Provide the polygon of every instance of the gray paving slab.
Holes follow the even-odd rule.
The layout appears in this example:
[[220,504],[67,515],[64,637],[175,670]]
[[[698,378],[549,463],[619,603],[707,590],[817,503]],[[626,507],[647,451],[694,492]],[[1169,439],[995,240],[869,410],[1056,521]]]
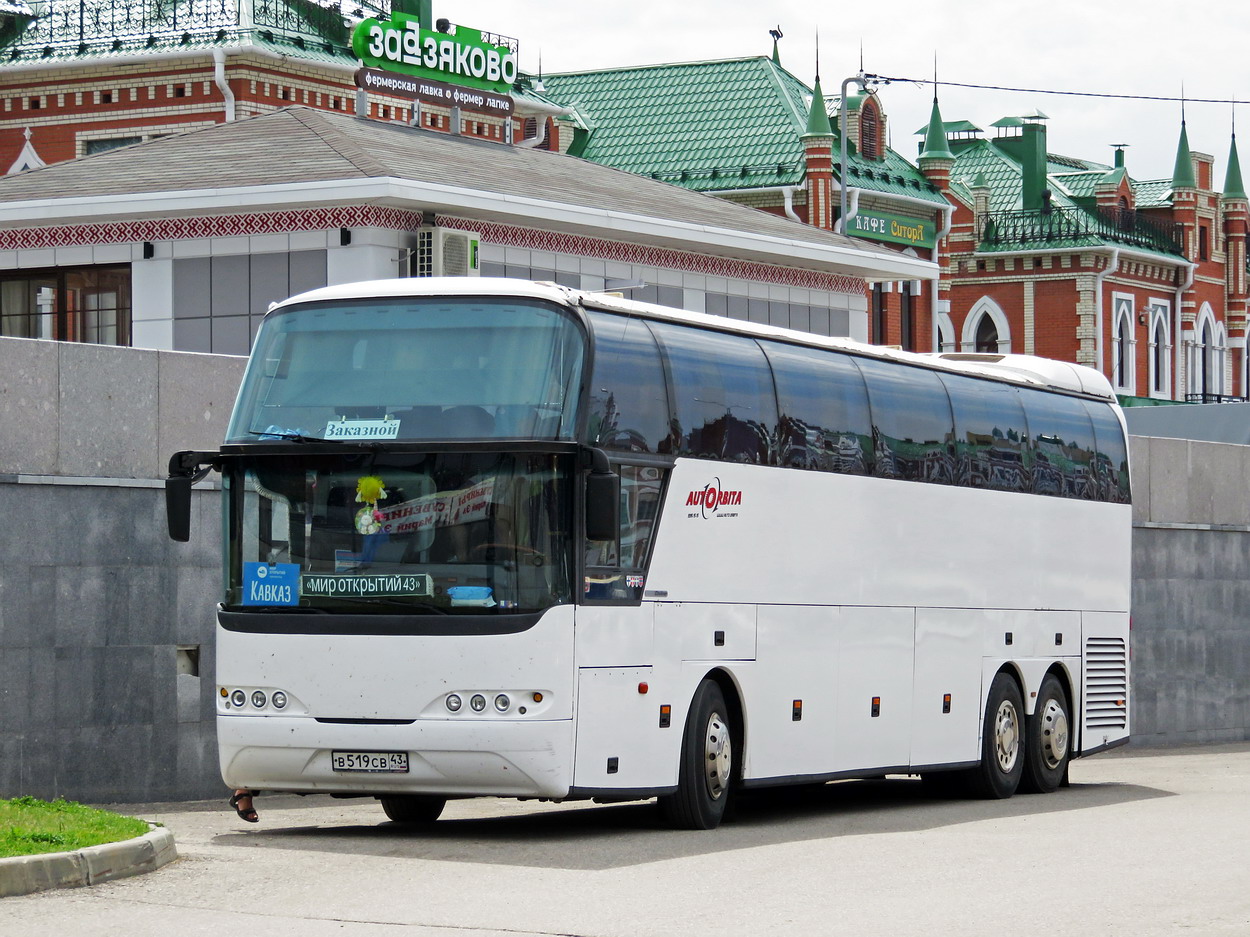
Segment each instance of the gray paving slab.
[[652,805],[561,805],[482,800],[453,802],[435,827],[420,832],[390,824],[374,801],[275,796],[257,798],[261,824],[245,825],[221,802],[123,807],[165,823],[177,835],[181,859],[151,875],[86,888],[51,891],[0,901],[0,933],[36,937],[248,933],[271,935],[405,935],[409,937],[499,937],[503,935],[577,935],[581,937],[757,937],[763,935],[982,937],[1042,933],[1052,937],[1146,937],[1250,934],[1250,744],[1113,753],[1074,764],[1070,789],[994,802],[930,799],[914,779],[850,782],[764,794],[742,801],[736,820],[708,833],[664,831]]

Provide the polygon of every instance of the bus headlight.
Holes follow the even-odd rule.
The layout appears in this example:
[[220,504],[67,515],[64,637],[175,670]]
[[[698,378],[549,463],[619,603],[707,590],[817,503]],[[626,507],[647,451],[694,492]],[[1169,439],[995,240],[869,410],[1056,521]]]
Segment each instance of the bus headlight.
[[495,697],[494,702],[495,707],[499,712],[503,713],[508,711],[510,707],[510,700],[508,696],[504,694],[500,694]]
[[246,702],[246,695],[241,689],[235,689],[230,696],[230,700],[233,705],[237,707],[243,707]]
[[281,691],[276,691],[272,694],[271,701],[273,707],[280,710],[285,708],[287,704],[287,697],[285,693]]
[[474,694],[470,700],[470,705],[473,711],[479,713],[483,712],[486,706],[486,700],[484,696],[480,694]]
[[462,706],[462,700],[460,696],[454,693],[447,696],[445,703],[447,708],[451,712],[458,712]]
[[262,690],[257,690],[252,693],[251,698],[252,705],[256,708],[260,709],[264,708],[268,700],[266,695]]

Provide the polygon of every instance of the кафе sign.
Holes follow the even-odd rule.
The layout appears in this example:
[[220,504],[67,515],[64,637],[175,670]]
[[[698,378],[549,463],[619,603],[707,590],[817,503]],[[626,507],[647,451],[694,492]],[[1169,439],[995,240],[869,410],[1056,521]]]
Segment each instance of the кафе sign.
[[516,52],[510,47],[486,42],[481,31],[461,26],[450,26],[448,33],[421,28],[418,17],[395,11],[390,20],[364,19],[352,33],[352,49],[366,67],[357,72],[356,85],[361,88],[414,98],[424,102],[505,116],[512,112],[513,102],[508,92],[517,76]]
[[903,216],[882,212],[864,210],[850,216],[846,226],[846,233],[855,236],[916,247],[931,248],[936,244],[936,233],[934,221]]

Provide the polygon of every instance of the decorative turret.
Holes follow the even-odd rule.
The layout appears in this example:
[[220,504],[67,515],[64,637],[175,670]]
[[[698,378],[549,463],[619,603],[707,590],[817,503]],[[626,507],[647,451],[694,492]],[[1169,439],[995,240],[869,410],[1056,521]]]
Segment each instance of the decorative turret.
[[801,138],[804,147],[807,189],[807,219],[809,224],[824,229],[832,229],[834,222],[834,162],[833,147],[834,133],[827,112],[818,72],[815,81],[806,131]]
[[1235,135],[1234,131],[1231,139],[1227,170],[1223,190],[1224,199],[1247,199],[1248,197],[1245,191],[1240,168]]
[[935,93],[928,127],[925,136],[923,151],[919,155],[919,160],[933,159],[954,161],[954,155],[950,148],[946,137],[945,128],[940,112],[938,99]]
[[1192,156],[1189,145],[1185,120],[1182,118],[1180,138],[1178,144],[1176,159],[1172,179],[1172,189],[1187,188],[1196,188],[1197,184],[1193,168]]

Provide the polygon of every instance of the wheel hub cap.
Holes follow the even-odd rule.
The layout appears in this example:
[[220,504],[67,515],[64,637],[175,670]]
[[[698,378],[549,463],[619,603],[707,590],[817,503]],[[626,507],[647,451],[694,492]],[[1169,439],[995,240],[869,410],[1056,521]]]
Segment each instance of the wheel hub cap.
[[713,712],[709,718],[705,734],[705,780],[708,796],[714,800],[719,799],[727,790],[732,763],[732,743],[727,724],[719,713]]
[[997,758],[1002,771],[1008,773],[1014,768],[1019,752],[1019,725],[1016,707],[1008,700],[1004,700],[999,706],[995,716],[994,727],[994,739]]
[[1042,754],[1048,768],[1053,770],[1061,764],[1067,753],[1069,742],[1069,726],[1066,714],[1058,702],[1052,699],[1047,702],[1041,715],[1042,745]]

